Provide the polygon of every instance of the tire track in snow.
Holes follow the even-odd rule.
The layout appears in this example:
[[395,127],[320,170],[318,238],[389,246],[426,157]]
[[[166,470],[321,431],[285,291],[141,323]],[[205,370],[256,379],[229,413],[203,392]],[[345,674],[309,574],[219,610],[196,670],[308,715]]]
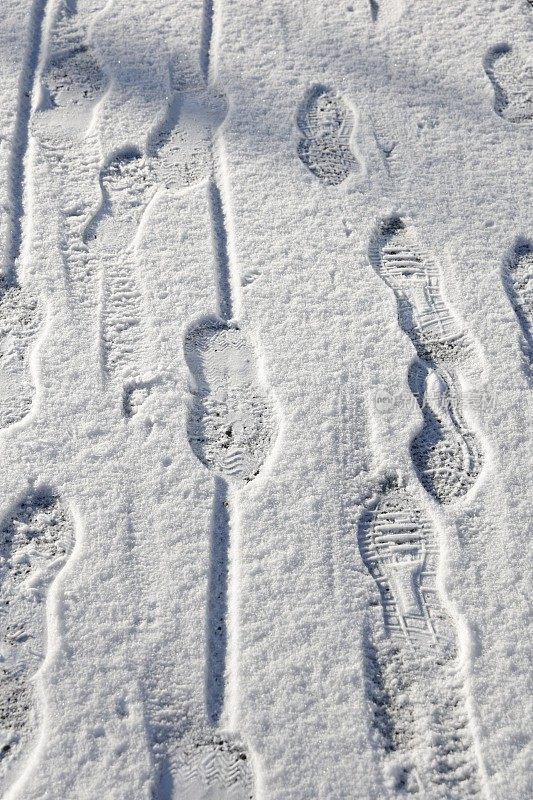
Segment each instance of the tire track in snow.
[[4,792],[14,776],[15,768],[26,755],[32,740],[36,739],[40,710],[35,702],[32,681],[45,656],[46,648],[46,602],[51,586],[64,566],[74,547],[74,527],[68,512],[59,497],[48,489],[33,489],[3,523],[0,532],[0,552],[2,557],[0,567],[0,644],[2,659],[0,674],[0,786]]
[[439,503],[447,503],[466,494],[474,484],[482,468],[483,458],[480,445],[475,434],[469,430],[462,413],[460,384],[458,370],[472,361],[473,345],[445,303],[442,292],[438,267],[428,255],[422,254],[416,238],[400,218],[395,216],[382,221],[370,245],[370,262],[377,274],[394,293],[397,302],[399,325],[412,341],[417,357],[408,370],[409,386],[423,414],[423,427],[411,443],[411,455],[422,485]]
[[24,232],[23,228],[25,216],[25,195],[27,184],[29,132],[37,66],[39,58],[47,0],[34,0],[30,9],[28,25],[28,40],[23,69],[20,78],[18,100],[12,137],[7,177],[9,205],[9,217],[3,267],[0,282],[0,428],[4,428],[21,420],[30,410],[35,392],[29,368],[29,357],[34,346],[43,317],[36,298],[19,283],[19,272]]
[[41,45],[43,24],[48,0],[34,0],[30,12],[28,30],[29,35],[24,68],[21,75],[18,102],[12,141],[11,154],[7,179],[9,187],[8,194],[10,201],[10,223],[6,253],[7,258],[4,269],[6,284],[17,285],[17,262],[21,253],[23,233],[24,205],[24,191],[27,184],[26,165],[29,140],[29,131],[37,66]]
[[519,239],[516,244],[511,254],[504,262],[502,273],[503,283],[520,327],[522,338],[521,342],[525,373],[529,383],[533,384],[533,243],[524,239]]
[[393,479],[385,482],[378,494],[368,500],[358,526],[358,542],[363,562],[378,588],[385,635],[377,634],[376,627],[365,632],[365,670],[367,690],[375,728],[384,758],[391,787],[395,792],[423,797],[429,800],[460,800],[483,797],[482,782],[469,721],[463,677],[458,658],[455,625],[446,609],[436,582],[438,563],[438,544],[431,522],[415,504],[408,492]]

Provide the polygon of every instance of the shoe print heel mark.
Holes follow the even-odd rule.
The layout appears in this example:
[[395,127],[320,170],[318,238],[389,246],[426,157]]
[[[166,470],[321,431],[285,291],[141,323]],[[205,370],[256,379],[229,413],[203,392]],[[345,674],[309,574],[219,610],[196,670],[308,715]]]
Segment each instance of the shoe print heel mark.
[[450,502],[465,495],[473,485],[481,469],[482,457],[476,438],[468,428],[462,414],[460,399],[455,390],[455,383],[452,374],[445,369],[433,370],[418,359],[410,365],[408,376],[409,386],[423,414],[422,430],[411,441],[411,456],[420,480],[426,491],[443,503]]
[[154,800],[211,800],[254,800],[253,773],[250,756],[245,746],[239,741],[230,741],[223,737],[214,736],[211,738],[180,749],[172,765],[164,764],[160,772],[158,787],[152,796]]

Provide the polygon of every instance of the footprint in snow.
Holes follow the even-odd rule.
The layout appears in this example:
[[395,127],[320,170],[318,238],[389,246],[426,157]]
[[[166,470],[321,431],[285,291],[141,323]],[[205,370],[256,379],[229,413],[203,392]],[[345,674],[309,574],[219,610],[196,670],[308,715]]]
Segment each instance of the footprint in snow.
[[418,358],[411,364],[408,377],[411,390],[420,407],[423,417],[423,427],[411,444],[411,454],[422,484],[430,494],[441,503],[447,503],[466,494],[475,482],[481,470],[483,458],[480,446],[474,433],[469,429],[462,415],[460,382],[457,369],[467,366],[472,359],[473,349],[471,341],[445,302],[437,263],[427,253],[423,253],[415,235],[398,216],[382,220],[370,247],[370,261],[377,274],[394,293],[397,303],[399,327],[410,337]]
[[394,479],[388,481],[367,505],[359,523],[358,542],[363,562],[375,582],[380,599],[383,633],[379,633],[379,622],[374,618],[374,629],[365,632],[365,673],[368,696],[386,767],[396,791],[428,798],[452,800],[480,799],[482,795],[479,771],[471,733],[463,678],[458,660],[455,627],[443,603],[437,581],[438,541],[430,519],[415,505],[414,498]]
[[39,328],[42,322],[42,316],[37,300],[24,288],[6,283],[2,278],[0,282],[0,428],[4,428],[21,420],[29,413],[34,397],[35,391],[29,365],[31,350],[35,345]]
[[486,73],[493,86],[494,92],[494,108],[497,114],[511,123],[519,123],[530,122],[533,118],[533,64],[524,62],[517,53],[514,48],[507,44],[503,44],[492,48],[486,56],[484,65]]
[[268,397],[259,384],[252,346],[241,330],[232,324],[214,321],[189,331],[185,341],[185,356],[193,380],[192,395],[189,410],[188,433],[190,445],[198,459],[206,466],[231,481],[248,482],[258,474],[272,448],[276,432],[274,410]]
[[351,139],[355,124],[353,112],[340,94],[319,85],[313,89],[299,112],[298,125],[302,135],[298,148],[298,154],[301,160],[312,173],[323,183],[328,186],[337,186],[347,179],[351,173],[360,172],[360,166],[351,148]]
[[154,800],[169,800],[174,797],[184,800],[254,800],[254,783],[249,754],[244,746],[220,736],[214,736],[212,741],[196,742],[192,746],[183,745],[177,752],[172,764],[167,762],[161,772],[159,779],[159,784],[154,796]]
[[38,725],[39,710],[34,693],[32,679],[44,659],[47,644],[46,623],[46,602],[50,587],[65,564],[74,546],[74,532],[72,522],[65,507],[56,495],[46,490],[32,490],[4,522],[0,530],[0,643],[1,653],[0,682],[0,789],[5,791],[13,775],[14,767],[25,753]]

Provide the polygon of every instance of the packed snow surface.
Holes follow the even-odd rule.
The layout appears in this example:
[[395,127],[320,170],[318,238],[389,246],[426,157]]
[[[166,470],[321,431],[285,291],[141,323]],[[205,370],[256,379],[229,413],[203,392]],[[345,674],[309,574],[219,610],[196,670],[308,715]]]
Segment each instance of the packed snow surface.
[[527,0],[106,0],[2,0],[0,11],[0,791],[5,800],[522,800],[531,799],[531,521],[533,517],[533,2]]

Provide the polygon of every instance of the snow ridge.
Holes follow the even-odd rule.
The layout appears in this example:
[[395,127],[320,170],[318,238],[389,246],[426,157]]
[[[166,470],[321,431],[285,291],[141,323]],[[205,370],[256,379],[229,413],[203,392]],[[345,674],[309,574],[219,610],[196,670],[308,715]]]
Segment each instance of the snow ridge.
[[520,327],[523,359],[526,376],[529,382],[533,384],[533,245],[529,241],[520,239],[516,244],[510,257],[505,260],[502,275],[504,285]]

